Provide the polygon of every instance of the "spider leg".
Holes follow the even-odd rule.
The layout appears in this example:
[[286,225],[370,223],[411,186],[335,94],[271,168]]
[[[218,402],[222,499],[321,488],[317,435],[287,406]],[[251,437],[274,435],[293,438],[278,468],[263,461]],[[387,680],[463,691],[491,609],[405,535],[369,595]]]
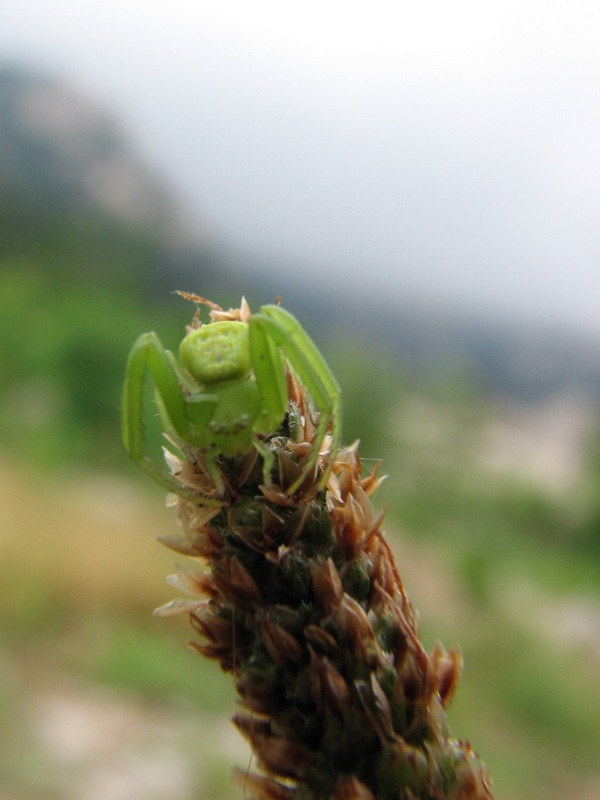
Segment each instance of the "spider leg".
[[[268,305],[262,307],[259,313],[251,318],[250,324],[251,338],[258,333],[269,342],[271,350],[276,349],[283,353],[292,368],[310,395],[316,409],[319,413],[317,428],[312,451],[300,476],[288,490],[291,495],[297,490],[317,461],[331,419],[332,445],[327,465],[319,481],[319,488],[324,488],[333,467],[333,458],[340,444],[341,396],[338,384],[318,349],[293,315],[278,306]],[[257,370],[253,352],[253,367],[260,388],[263,378],[261,372]],[[287,407],[287,394],[285,394],[285,404]]]
[[263,482],[265,486],[270,486],[272,483],[271,475],[274,464],[274,456],[268,444],[255,438],[254,446],[263,459]]
[[283,418],[287,409],[288,401],[284,364],[280,353],[279,346],[272,337],[267,327],[263,325],[260,316],[254,316],[250,318],[249,329],[249,338],[252,366],[263,405],[263,413],[256,422],[255,429],[264,433],[270,433],[273,428],[277,427]]
[[[271,433],[279,426],[285,415],[288,403],[287,391],[284,366],[279,349],[263,326],[255,324],[256,317],[251,317],[249,325],[249,341],[252,364],[257,387],[261,398],[263,410],[254,425],[254,431],[260,433]],[[255,437],[255,446],[263,458],[263,481],[267,486],[272,483],[271,472],[274,462],[274,458],[270,448]]]
[[[220,497],[225,493],[225,484],[220,470],[218,466],[217,461],[219,454],[219,449],[211,448],[200,455],[201,467],[212,481],[215,487],[217,495]],[[221,505],[219,501],[214,504]]]
[[144,428],[144,385],[147,369],[154,381],[159,409],[164,420],[179,439],[185,442],[190,440],[190,418],[187,401],[180,386],[180,370],[175,367],[175,360],[170,352],[165,350],[155,333],[151,332],[140,335],[134,344],[130,353],[127,364],[122,405],[122,441],[132,458],[160,484],[180,495],[185,494],[180,484],[172,475],[161,469],[145,451]]

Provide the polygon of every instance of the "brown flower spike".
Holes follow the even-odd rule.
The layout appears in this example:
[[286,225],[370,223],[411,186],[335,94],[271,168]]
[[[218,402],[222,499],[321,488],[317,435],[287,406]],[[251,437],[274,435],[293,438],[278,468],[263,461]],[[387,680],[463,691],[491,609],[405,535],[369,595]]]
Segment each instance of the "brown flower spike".
[[[447,652],[439,643],[427,654],[420,641],[416,618],[381,528],[383,514],[374,510],[370,499],[381,482],[376,469],[364,477],[356,446],[322,451],[300,484],[294,487],[310,460],[319,420],[305,386],[291,369],[286,370],[288,412],[277,431],[261,436],[260,446],[242,454],[217,457],[218,478],[206,468],[202,450],[172,435],[177,454],[166,455],[176,491],[169,496],[182,531],[162,541],[197,563],[170,580],[190,597],[157,609],[157,614],[187,613],[198,638],[191,646],[233,675],[242,708],[233,722],[251,746],[261,773],[235,772],[246,798],[261,800],[471,800],[492,798],[490,776],[468,743],[450,737],[445,711],[453,696],[462,669],[459,650]],[[248,306],[227,313],[210,303],[212,319],[250,319]],[[266,482],[264,457],[269,453],[270,473]]]

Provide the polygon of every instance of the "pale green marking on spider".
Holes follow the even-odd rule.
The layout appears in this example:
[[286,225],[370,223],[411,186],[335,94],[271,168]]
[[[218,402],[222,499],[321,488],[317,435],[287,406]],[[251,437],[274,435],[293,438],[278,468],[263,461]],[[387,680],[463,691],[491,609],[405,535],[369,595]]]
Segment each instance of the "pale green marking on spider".
[[245,379],[250,371],[251,365],[248,331],[245,323],[234,321],[220,321],[194,330],[186,336],[180,344],[179,353],[181,361],[195,379],[202,384],[210,384],[233,379]]
[[205,467],[220,495],[225,490],[216,461],[220,455],[229,457],[257,449],[264,458],[264,482],[269,485],[273,458],[270,449],[261,439],[276,432],[289,409],[285,373],[286,364],[303,384],[318,415],[312,450],[299,477],[287,491],[294,494],[314,467],[324,443],[330,423],[332,440],[328,462],[320,480],[320,489],[327,481],[340,440],[341,399],[337,382],[316,346],[292,315],[278,306],[266,305],[246,322],[231,320],[210,322],[192,330],[181,342],[179,353],[181,363],[163,347],[155,333],[143,333],[133,345],[127,364],[124,389],[122,435],[124,444],[135,461],[160,483],[172,491],[182,494],[181,485],[146,454],[143,434],[144,404],[144,381],[148,370],[154,383],[157,402],[166,431],[182,446],[199,450]]

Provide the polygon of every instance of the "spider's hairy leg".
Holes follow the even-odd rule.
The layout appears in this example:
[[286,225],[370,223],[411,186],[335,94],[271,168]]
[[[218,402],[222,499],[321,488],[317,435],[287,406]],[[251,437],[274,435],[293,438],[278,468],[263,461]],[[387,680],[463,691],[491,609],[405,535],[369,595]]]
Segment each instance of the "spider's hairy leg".
[[254,445],[256,449],[263,459],[263,482],[266,487],[272,485],[272,480],[271,476],[275,461],[274,455],[268,444],[256,438]]
[[[271,351],[277,350],[283,353],[289,364],[309,393],[319,416],[313,450],[301,475],[288,490],[291,495],[297,490],[318,458],[320,448],[325,438],[330,418],[332,427],[332,444],[330,457],[319,483],[321,489],[326,483],[333,465],[333,457],[340,444],[341,394],[336,380],[318,349],[293,315],[278,306],[268,305],[261,307],[260,312],[251,318],[251,331],[258,331],[268,343]],[[257,372],[257,360],[253,352],[253,366],[259,385],[263,379]]]
[[263,411],[254,429],[263,433],[269,433],[279,426],[287,410],[288,400],[284,364],[280,354],[279,347],[271,336],[269,330],[262,323],[260,316],[253,316],[250,321],[249,328],[249,338],[252,366],[263,405]]
[[[213,482],[216,492],[217,497],[223,497],[225,490],[225,485],[221,472],[217,463],[217,460],[220,453],[218,449],[213,449],[203,453],[201,459],[202,466],[205,472]],[[207,505],[211,505],[212,503],[208,501]],[[219,500],[214,504],[220,504]]]
[[[252,366],[262,404],[262,410],[254,425],[254,432],[268,434],[273,432],[278,428],[285,416],[288,402],[284,365],[278,347],[263,326],[256,324],[257,317],[252,317],[249,324],[249,341]],[[269,447],[256,439],[255,447],[263,457],[263,480],[266,486],[271,484],[271,471],[274,461],[273,455]]]
[[145,452],[143,423],[144,411],[144,383],[147,369],[152,376],[160,402],[161,410],[178,436],[185,440],[189,427],[186,405],[172,361],[172,355],[165,350],[154,331],[140,335],[130,351],[126,369],[122,407],[122,441],[132,458],[158,482],[171,491],[181,491],[181,487],[172,476],[162,470],[158,466]]

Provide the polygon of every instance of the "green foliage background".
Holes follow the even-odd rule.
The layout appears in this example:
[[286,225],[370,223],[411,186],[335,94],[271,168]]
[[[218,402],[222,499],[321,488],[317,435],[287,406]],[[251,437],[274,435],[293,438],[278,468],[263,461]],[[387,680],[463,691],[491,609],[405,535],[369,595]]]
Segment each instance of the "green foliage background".
[[[30,692],[20,677],[25,666],[38,678],[59,674],[197,716],[198,729],[185,717],[200,749],[207,718],[232,706],[231,687],[209,666],[184,654],[185,628],[150,622],[147,612],[171,595],[158,576],[170,568],[164,560],[145,566],[146,526],[157,536],[156,522],[147,519],[160,508],[161,494],[128,461],[119,440],[120,393],[125,360],[133,339],[143,330],[156,329],[166,345],[175,348],[193,309],[168,290],[185,287],[229,305],[244,291],[254,305],[273,299],[233,280],[214,253],[200,249],[183,254],[166,243],[165,232],[127,225],[92,208],[55,208],[34,198],[7,193],[0,197],[0,436],[5,484],[36,519],[29,524],[8,516],[1,542],[0,578],[3,582],[0,675],[0,713],[11,736],[0,734],[0,775],[24,797],[61,796],[63,783],[48,784],[50,769],[39,746],[28,748],[35,763],[20,756],[29,733],[27,717],[18,711]],[[556,495],[512,477],[482,472],[477,450],[491,401],[473,381],[449,367],[420,374],[404,369],[395,356],[338,330],[319,339],[343,388],[345,441],[360,438],[366,469],[381,457],[389,477],[377,502],[388,504],[388,523],[409,594],[422,614],[425,641],[462,642],[467,667],[451,716],[458,735],[471,739],[490,765],[501,797],[566,797],[598,787],[600,657],[581,644],[571,645],[558,617],[573,597],[597,616],[600,602],[600,446],[590,437],[586,479],[569,495]],[[61,507],[61,494],[77,498],[84,475],[95,499],[107,505],[106,538],[76,506]],[[126,481],[139,513],[128,532],[115,493],[101,491],[107,473]],[[197,784],[214,796],[236,796],[225,779],[212,777],[208,767]],[[193,285],[182,286],[182,262],[195,265]],[[433,563],[439,574],[410,568]],[[165,514],[158,527],[168,531],[171,519]]]

